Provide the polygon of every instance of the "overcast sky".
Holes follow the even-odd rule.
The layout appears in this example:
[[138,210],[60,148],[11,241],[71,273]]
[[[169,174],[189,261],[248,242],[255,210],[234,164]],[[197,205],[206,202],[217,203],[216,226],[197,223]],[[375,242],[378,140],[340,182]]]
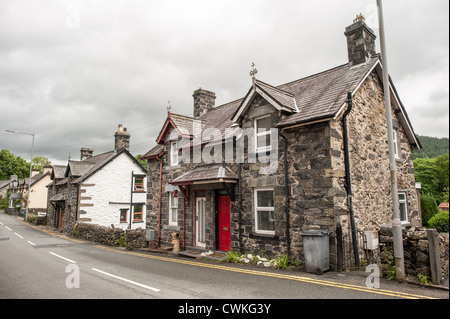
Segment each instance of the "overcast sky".
[[[244,97],[251,85],[250,71],[252,61],[258,70],[257,78],[272,85],[279,85],[347,63],[345,29],[359,13],[364,13],[367,22],[378,36],[376,0],[229,0],[225,1],[197,0],[126,0],[121,1],[101,0],[0,0],[0,149],[7,149],[26,160],[30,158],[31,136],[6,133],[5,128],[35,134],[34,156],[46,156],[55,164],[66,164],[69,155],[78,161],[81,147],[93,147],[96,154],[112,150],[118,124],[123,124],[131,134],[131,151],[133,155],[143,154],[152,148],[167,114],[166,105],[171,100],[172,112],[192,116],[193,91],[200,87],[216,92],[216,106]],[[417,134],[440,137],[449,137],[449,0],[384,0],[385,22],[390,73]]]

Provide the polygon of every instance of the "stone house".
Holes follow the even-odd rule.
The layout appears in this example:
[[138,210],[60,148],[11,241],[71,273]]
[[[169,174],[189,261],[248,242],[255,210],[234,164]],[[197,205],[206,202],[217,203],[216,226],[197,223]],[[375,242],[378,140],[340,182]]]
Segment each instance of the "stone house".
[[72,232],[75,223],[80,222],[125,229],[145,228],[146,222],[146,171],[134,157],[130,154],[129,149],[130,134],[120,124],[118,130],[115,134],[115,149],[111,151],[93,156],[93,148],[82,148],[80,161],[70,160],[66,166],[54,166],[51,177],[52,181],[48,186],[48,214],[47,223],[68,233]]
[[[352,220],[357,232],[378,231],[383,223],[392,221],[392,210],[387,133],[382,77],[383,68],[380,57],[375,50],[375,35],[360,16],[346,31],[349,62],[332,69],[282,85],[275,86],[256,79],[257,70],[252,69],[252,84],[244,98],[215,107],[215,93],[201,88],[194,92],[193,117],[169,113],[156,141],[157,145],[140,158],[148,160],[147,228],[155,231],[158,245],[171,245],[173,231],[180,235],[182,249],[231,250],[270,255],[287,253],[296,259],[303,259],[301,231],[317,228],[330,231],[330,259],[332,264],[337,264],[336,230],[338,225],[346,235],[352,231]],[[421,148],[405,109],[391,80],[392,108],[400,205],[403,226],[420,225],[411,150]],[[365,245],[361,244],[355,249],[364,251]]]

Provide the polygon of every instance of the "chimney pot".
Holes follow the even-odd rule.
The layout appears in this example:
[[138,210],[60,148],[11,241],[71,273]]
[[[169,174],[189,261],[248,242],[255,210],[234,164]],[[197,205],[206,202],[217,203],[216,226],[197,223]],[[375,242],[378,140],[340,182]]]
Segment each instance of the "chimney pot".
[[114,147],[115,152],[117,152],[124,148],[129,151],[130,141],[130,133],[127,132],[127,128],[123,128],[122,124],[119,124],[118,129],[114,136],[115,138],[115,149]]

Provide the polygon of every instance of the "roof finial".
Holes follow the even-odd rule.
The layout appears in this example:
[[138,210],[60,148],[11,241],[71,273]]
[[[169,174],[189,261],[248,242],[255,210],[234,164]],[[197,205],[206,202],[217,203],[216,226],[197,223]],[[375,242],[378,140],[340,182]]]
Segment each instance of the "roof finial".
[[169,114],[171,109],[172,108],[170,100],[168,101],[167,110]]
[[255,79],[255,75],[259,72],[258,71],[255,67],[255,63],[252,63],[252,70],[250,71],[250,75],[252,78],[253,83],[255,83],[256,77]]

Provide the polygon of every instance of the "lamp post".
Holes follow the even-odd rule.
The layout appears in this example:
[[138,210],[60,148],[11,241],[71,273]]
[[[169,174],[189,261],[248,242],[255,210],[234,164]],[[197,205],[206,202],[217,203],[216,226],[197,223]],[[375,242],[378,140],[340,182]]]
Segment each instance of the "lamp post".
[[32,166],[33,156],[34,140],[35,134],[33,133],[28,133],[11,130],[6,129],[5,131],[10,133],[19,134],[28,135],[32,136],[32,140],[31,153],[30,167],[28,183],[28,196],[26,208],[25,220],[27,221],[28,219],[29,205],[31,194],[31,184]]
[[393,136],[393,128],[391,110],[390,88],[388,64],[387,59],[386,38],[385,33],[382,0],[377,0],[378,13],[380,32],[380,39],[382,60],[383,72],[383,78],[385,101],[386,115],[388,134],[389,155],[391,182],[391,186],[393,201],[393,220],[392,227],[393,233],[394,255],[396,271],[396,279],[399,281],[403,281],[405,276],[404,261],[404,255],[402,235],[402,228],[400,214],[396,169],[396,165]]

